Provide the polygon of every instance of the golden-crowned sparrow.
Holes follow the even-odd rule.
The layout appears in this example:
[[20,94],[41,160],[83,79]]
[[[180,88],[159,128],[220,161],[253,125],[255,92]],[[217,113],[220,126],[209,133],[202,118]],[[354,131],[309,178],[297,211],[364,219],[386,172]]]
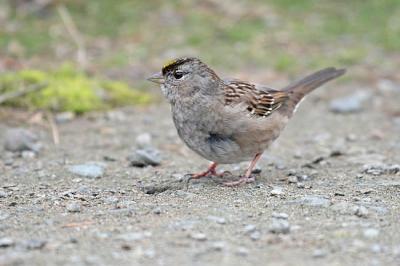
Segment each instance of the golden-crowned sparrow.
[[192,175],[192,179],[210,175],[216,175],[216,165],[221,164],[237,163],[252,160],[245,173],[239,180],[224,184],[232,186],[254,181],[254,177],[251,176],[252,170],[266,148],[278,137],[292,115],[300,101],[305,95],[326,82],[345,74],[345,69],[327,68],[314,73],[289,85],[281,90],[272,89],[268,87],[239,80],[223,80],[210,68],[197,58],[186,57],[174,60],[164,66],[162,71],[151,76],[148,80],[160,84],[162,91],[171,104],[172,116],[179,136],[191,149],[203,157],[212,162],[207,171]]

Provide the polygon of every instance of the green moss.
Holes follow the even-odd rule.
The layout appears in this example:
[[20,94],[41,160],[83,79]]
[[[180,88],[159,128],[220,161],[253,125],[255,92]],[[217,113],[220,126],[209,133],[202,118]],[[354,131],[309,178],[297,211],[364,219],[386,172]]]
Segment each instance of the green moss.
[[10,91],[18,89],[22,86],[27,86],[40,83],[48,83],[47,87],[41,90],[6,103],[9,105],[34,109],[36,108],[45,109],[56,111],[72,111],[78,113],[109,108],[119,106],[134,104],[145,104],[150,102],[151,98],[148,94],[132,89],[126,84],[122,82],[98,79],[89,77],[85,73],[78,71],[70,64],[66,64],[56,70],[48,72],[37,70],[23,70],[18,72],[6,74],[0,78],[0,92]]

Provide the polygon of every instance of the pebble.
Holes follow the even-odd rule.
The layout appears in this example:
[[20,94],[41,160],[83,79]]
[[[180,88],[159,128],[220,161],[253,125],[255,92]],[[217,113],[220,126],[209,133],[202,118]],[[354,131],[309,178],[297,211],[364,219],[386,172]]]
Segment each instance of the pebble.
[[247,256],[249,254],[249,250],[245,247],[238,247],[237,251],[236,252],[237,255],[242,256]]
[[395,174],[400,173],[400,165],[398,164],[394,164],[390,165],[381,163],[377,164],[367,164],[363,166],[362,174],[363,173],[370,174],[376,176],[382,175],[385,174]]
[[76,213],[81,211],[81,205],[77,202],[73,202],[69,203],[66,207],[67,211],[72,213]]
[[321,196],[312,195],[308,195],[303,197],[299,200],[293,201],[293,203],[315,207],[329,207],[331,202],[330,201],[330,200],[326,198]]
[[359,217],[365,218],[368,217],[369,213],[368,209],[366,207],[362,206],[356,206],[354,210],[354,214]]
[[350,203],[345,201],[335,202],[331,207],[332,209],[333,210],[341,214],[351,214],[355,211],[352,211],[352,208],[355,206]]
[[148,133],[143,133],[139,135],[136,138],[135,142],[137,147],[142,149],[146,148],[150,148],[152,144],[152,136]]
[[255,231],[256,230],[256,226],[253,224],[249,224],[245,226],[244,231],[246,233],[251,233]]
[[207,219],[211,221],[213,221],[219,224],[226,224],[226,219],[222,217],[212,216],[208,216]]
[[156,166],[161,164],[161,157],[160,153],[157,149],[153,148],[147,148],[143,149],[140,149],[136,150],[126,158],[129,160],[131,166],[142,167],[149,166],[147,165]]
[[13,239],[6,237],[2,237],[4,238],[0,238],[0,248],[6,248],[14,245],[15,244],[14,240],[11,240]]
[[28,250],[34,250],[41,249],[48,243],[46,242],[48,241],[44,240],[30,239],[32,240],[27,240],[22,242],[21,245],[24,248]]
[[255,241],[260,239],[261,235],[260,231],[254,231],[254,232],[250,234],[250,238]]
[[105,114],[105,118],[111,121],[116,121],[121,122],[126,121],[127,118],[125,114],[121,111],[115,110],[111,110],[113,111],[109,111]]
[[276,234],[288,234],[290,231],[290,225],[288,221],[284,219],[278,219],[274,218],[273,220],[272,218],[272,222],[269,229],[270,232]]
[[282,219],[287,220],[289,216],[287,215],[289,214],[283,213],[278,213],[274,212],[273,214],[272,212],[272,217],[278,219]]
[[362,110],[363,106],[362,106],[364,101],[365,101],[371,97],[371,93],[366,91],[358,91],[350,95],[340,98],[335,99],[330,102],[330,111],[337,113],[347,113],[358,112]]
[[190,234],[190,238],[191,238],[198,241],[205,241],[207,240],[207,236],[203,233],[192,233]]
[[383,250],[383,248],[380,244],[376,243],[372,245],[371,246],[370,248],[372,252],[377,253],[381,253]]
[[321,249],[318,249],[314,250],[314,251],[312,255],[315,258],[321,258],[326,257],[327,253],[325,250]]
[[0,198],[6,198],[8,195],[4,190],[0,190]]
[[221,251],[225,249],[226,247],[226,243],[222,241],[218,241],[211,244],[211,249],[215,250],[216,251]]
[[288,178],[288,183],[297,183],[298,181],[298,180],[297,176],[293,175],[290,175]]
[[128,242],[141,240],[145,238],[151,237],[152,233],[148,231],[145,231],[141,232],[131,232],[118,235],[117,238],[119,240],[128,241]]
[[153,209],[153,213],[159,215],[163,212],[162,211],[160,207],[156,207]]
[[7,213],[2,211],[1,209],[0,211],[0,221],[8,219],[10,216],[11,215]]
[[379,236],[379,230],[374,228],[368,228],[363,231],[364,238],[365,237],[371,239],[375,238]]
[[104,199],[104,203],[112,205],[110,204],[117,204],[119,202],[119,198],[115,196],[111,196],[109,197],[108,197]]
[[27,159],[32,159],[36,157],[36,153],[32,151],[24,150],[26,151],[22,151],[21,156],[22,158]]
[[91,163],[88,163],[84,164],[72,165],[67,168],[69,172],[70,172],[77,175],[89,178],[99,178],[103,176],[104,174],[104,168],[102,165]]
[[272,192],[270,192],[272,196],[278,196],[284,194],[283,189],[282,187],[275,187],[270,191]]
[[301,188],[301,189],[305,188],[305,184],[301,182],[298,182],[297,184],[297,188]]
[[74,119],[75,117],[75,113],[73,112],[60,112],[62,113],[57,113],[55,116],[55,122],[59,124],[68,122]]
[[4,149],[13,152],[21,152],[27,150],[35,152],[39,152],[41,148],[41,144],[38,142],[38,138],[37,135],[27,129],[19,128],[8,129],[7,131],[4,138]]

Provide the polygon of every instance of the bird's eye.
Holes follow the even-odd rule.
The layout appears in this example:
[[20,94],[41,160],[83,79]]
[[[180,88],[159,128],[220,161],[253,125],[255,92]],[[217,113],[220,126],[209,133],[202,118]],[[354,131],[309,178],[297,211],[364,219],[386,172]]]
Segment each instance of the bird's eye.
[[181,79],[184,75],[184,73],[182,71],[178,70],[174,72],[173,75],[175,79]]

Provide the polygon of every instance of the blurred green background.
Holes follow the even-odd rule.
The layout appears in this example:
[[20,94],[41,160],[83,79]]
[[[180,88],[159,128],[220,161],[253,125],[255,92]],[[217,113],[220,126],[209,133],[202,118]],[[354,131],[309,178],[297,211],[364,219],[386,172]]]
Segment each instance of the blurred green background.
[[145,81],[145,77],[163,64],[168,59],[184,55],[197,56],[221,72],[243,76],[262,76],[261,81],[289,77],[330,65],[355,69],[352,76],[369,81],[374,75],[397,76],[400,63],[400,0],[339,0],[335,1],[325,0],[253,0],[245,1],[211,0],[197,1],[191,0],[177,1],[149,0],[1,0],[0,5],[0,72],[5,73],[22,69],[40,69],[45,71],[60,67],[67,62],[90,77],[105,79],[115,79],[126,82],[136,89],[143,90],[153,86]]

